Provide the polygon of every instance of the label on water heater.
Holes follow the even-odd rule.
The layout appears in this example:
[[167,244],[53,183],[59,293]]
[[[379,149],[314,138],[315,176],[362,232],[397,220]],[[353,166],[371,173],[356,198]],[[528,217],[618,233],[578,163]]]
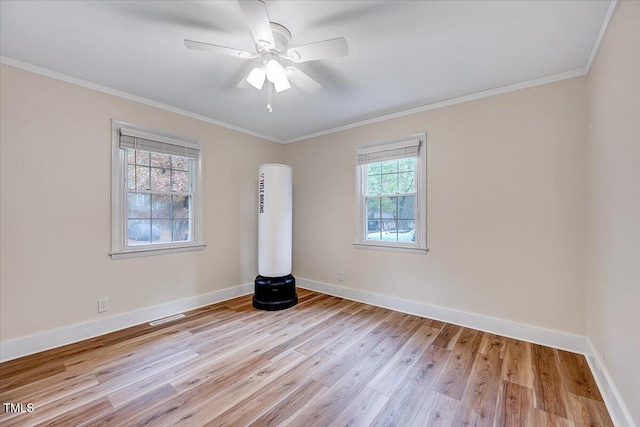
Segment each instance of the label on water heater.
[[264,213],[264,198],[265,190],[264,173],[260,173],[259,186],[259,212],[260,214]]

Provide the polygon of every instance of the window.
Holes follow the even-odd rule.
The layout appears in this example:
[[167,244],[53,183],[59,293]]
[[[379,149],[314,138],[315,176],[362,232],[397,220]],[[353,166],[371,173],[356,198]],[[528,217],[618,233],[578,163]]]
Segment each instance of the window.
[[415,252],[426,252],[426,246],[426,133],[383,144],[365,146],[357,148],[357,183],[356,236],[354,244],[358,248],[388,249]]
[[204,249],[202,219],[201,143],[117,121],[112,121],[112,258],[120,258],[199,249]]

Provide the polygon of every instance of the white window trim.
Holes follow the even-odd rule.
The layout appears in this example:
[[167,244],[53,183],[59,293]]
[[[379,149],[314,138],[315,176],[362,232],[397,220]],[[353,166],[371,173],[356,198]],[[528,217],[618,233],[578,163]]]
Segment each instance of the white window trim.
[[[204,188],[203,184],[204,152],[204,145],[198,141],[178,136],[136,125],[112,119],[112,135],[111,212],[112,243],[110,255],[113,259],[120,259],[165,254],[203,250],[206,246],[204,242]],[[194,177],[196,189],[194,200],[193,219],[194,241],[183,243],[179,242],[131,247],[125,246],[125,231],[124,227],[126,216],[124,199],[126,192],[125,186],[126,162],[124,150],[120,149],[119,141],[121,127],[156,137],[160,141],[171,141],[171,143],[199,149],[201,154],[197,160],[198,167]]]
[[366,240],[366,226],[367,222],[363,216],[366,211],[364,195],[366,191],[365,184],[365,168],[356,163],[356,178],[355,211],[356,215],[353,246],[357,249],[365,249],[424,254],[428,252],[427,243],[427,223],[426,219],[427,211],[426,197],[427,175],[427,144],[426,133],[420,133],[382,143],[358,146],[356,150],[356,159],[358,153],[363,153],[379,151],[389,147],[398,146],[405,142],[418,139],[421,143],[417,162],[416,181],[417,212],[416,217],[416,243],[377,241]]

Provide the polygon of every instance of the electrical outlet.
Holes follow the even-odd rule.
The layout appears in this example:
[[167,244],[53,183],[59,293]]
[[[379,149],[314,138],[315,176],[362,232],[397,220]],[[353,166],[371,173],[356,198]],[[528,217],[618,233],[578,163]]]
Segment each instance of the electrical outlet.
[[342,271],[338,271],[338,279],[340,282],[344,281],[344,272]]
[[603,336],[601,336],[600,339],[600,344],[601,360],[604,361],[605,359],[605,341]]
[[109,310],[109,298],[105,297],[106,298],[102,298],[98,299],[98,313],[100,313],[105,312]]

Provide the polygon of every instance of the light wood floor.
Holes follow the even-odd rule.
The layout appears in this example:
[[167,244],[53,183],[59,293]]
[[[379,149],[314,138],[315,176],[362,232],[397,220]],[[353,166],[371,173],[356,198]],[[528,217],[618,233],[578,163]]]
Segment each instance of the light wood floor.
[[300,303],[294,308],[273,313],[252,309],[250,295],[189,312],[184,319],[154,327],[146,324],[9,362],[0,365],[0,402],[33,403],[34,412],[10,413],[0,406],[0,424],[7,427],[16,425],[159,426],[179,425],[200,426],[286,425],[307,427],[332,425],[467,426],[612,426],[610,419],[584,356],[299,289]]

